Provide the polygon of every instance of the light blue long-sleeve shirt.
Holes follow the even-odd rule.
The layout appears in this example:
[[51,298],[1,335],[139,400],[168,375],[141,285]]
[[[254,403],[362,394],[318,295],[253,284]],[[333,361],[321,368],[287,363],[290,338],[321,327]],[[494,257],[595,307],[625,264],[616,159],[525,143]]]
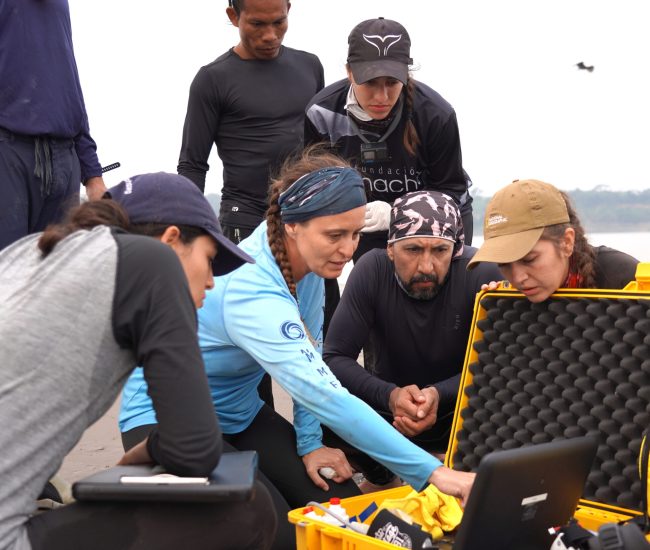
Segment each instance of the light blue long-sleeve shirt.
[[[298,305],[291,294],[267,243],[266,224],[262,223],[240,246],[256,260],[256,264],[247,264],[225,276],[215,278],[215,287],[208,292],[203,308],[199,312],[199,339],[213,400],[224,433],[239,433],[250,425],[263,404],[256,389],[266,370],[294,400],[294,426],[297,437],[297,453],[304,455],[322,446],[320,423],[327,425],[341,437],[389,468],[416,488],[423,488],[431,474],[441,463],[397,432],[365,403],[353,396],[342,386],[321,358],[321,347],[324,295],[323,279],[313,273],[307,274],[297,285]],[[142,398],[146,391],[145,381],[131,378],[126,386],[120,418],[123,431],[155,420],[142,406]],[[311,343],[305,327],[315,340],[315,345]]]

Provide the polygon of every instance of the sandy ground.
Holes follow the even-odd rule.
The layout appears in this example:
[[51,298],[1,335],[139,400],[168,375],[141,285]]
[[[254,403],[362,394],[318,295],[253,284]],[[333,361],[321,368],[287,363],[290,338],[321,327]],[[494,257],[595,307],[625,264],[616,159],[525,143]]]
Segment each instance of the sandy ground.
[[[120,434],[117,423],[117,419],[119,411],[119,398],[105,415],[86,431],[82,438],[65,459],[59,473],[63,479],[71,483],[95,472],[114,466],[123,454]],[[289,396],[273,381],[273,388],[276,410],[286,418],[292,421],[292,402]]]

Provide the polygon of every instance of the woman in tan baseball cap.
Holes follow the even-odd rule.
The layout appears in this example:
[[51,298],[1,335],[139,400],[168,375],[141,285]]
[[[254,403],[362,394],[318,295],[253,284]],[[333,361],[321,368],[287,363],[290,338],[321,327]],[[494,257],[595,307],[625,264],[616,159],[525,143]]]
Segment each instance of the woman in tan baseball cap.
[[486,207],[484,222],[484,243],[468,265],[468,269],[483,261],[495,262],[506,279],[532,302],[540,302],[546,299],[559,288],[621,288],[634,279],[638,260],[624,253],[604,246],[594,247],[587,242],[584,230],[567,195],[550,184],[536,180],[516,180],[495,194]]

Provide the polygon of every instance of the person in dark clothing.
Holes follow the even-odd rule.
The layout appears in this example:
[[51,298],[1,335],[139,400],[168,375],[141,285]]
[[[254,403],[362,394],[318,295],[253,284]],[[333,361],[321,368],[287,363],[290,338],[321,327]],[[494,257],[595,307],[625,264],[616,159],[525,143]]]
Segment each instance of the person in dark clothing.
[[240,43],[208,65],[200,69],[191,85],[177,172],[187,177],[204,190],[209,155],[214,142],[224,167],[220,218],[225,234],[237,243],[244,239],[263,221],[267,203],[270,173],[280,166],[286,157],[302,146],[304,109],[311,97],[324,86],[323,66],[315,55],[283,46],[282,42],[287,29],[290,4],[287,0],[234,0],[226,10],[229,20],[239,31]]
[[88,121],[73,49],[68,0],[4,0],[0,5],[0,114],[0,249],[28,234],[44,230],[47,224],[60,222],[66,209],[79,203],[80,182],[85,185],[87,195],[92,200],[101,198],[105,189],[95,143],[89,133]]
[[[419,191],[407,194],[396,200],[391,212],[388,248],[384,250],[375,249],[361,257],[350,274],[340,303],[333,317],[325,343],[323,357],[335,375],[349,391],[369,404],[401,432],[427,451],[445,454],[471,323],[475,298],[483,283],[491,281],[499,272],[494,264],[485,264],[480,271],[467,273],[466,266],[476,250],[465,245],[460,213],[452,197],[435,191]],[[344,449],[350,461],[372,484],[383,485],[393,479],[390,472],[349,445],[345,446],[331,431],[326,431],[328,443]],[[372,334],[378,350],[373,373],[357,364],[357,357]]]
[[[113,200],[92,201],[72,209],[65,224],[50,226],[44,233],[26,237],[0,252],[0,362],[4,370],[0,388],[0,444],[4,452],[0,470],[0,547],[12,550],[142,548],[269,548],[274,538],[276,519],[271,497],[260,482],[251,501],[213,504],[135,503],[126,504],[77,502],[34,517],[36,497],[89,425],[96,421],[113,403],[123,383],[136,364],[143,364],[158,420],[157,429],[120,459],[120,464],[157,463],[176,475],[206,476],[216,467],[224,449],[221,429],[215,415],[198,346],[196,308],[202,303],[206,288],[213,287],[213,274],[225,273],[252,259],[222,235],[216,215],[195,185],[178,175],[160,173],[137,176],[110,190]],[[130,233],[154,234],[164,225],[158,239]]]
[[[286,157],[302,146],[304,109],[311,97],[324,86],[323,66],[315,55],[283,46],[282,42],[287,29],[290,4],[287,0],[231,0],[226,12],[231,23],[239,30],[240,42],[233,48],[199,71],[191,84],[177,173],[189,178],[204,190],[209,155],[214,142],[223,164],[223,184],[220,211],[220,218],[225,235],[237,244],[249,236],[264,219],[271,172],[280,167]],[[265,375],[260,384],[260,395],[269,406],[274,407],[271,378]]]
[[[333,496],[350,496],[360,494],[351,478],[353,473],[343,453],[322,443],[321,425],[325,425],[397,473],[419,491],[428,482],[436,484],[441,491],[464,498],[469,492],[473,478],[442,467],[439,461],[406,439],[374,413],[369,406],[342,387],[321,358],[323,289],[322,277],[337,277],[352,256],[364,218],[366,198],[360,174],[334,155],[310,148],[300,158],[288,163],[273,184],[267,220],[241,245],[256,261],[253,269],[241,268],[229,275],[215,278],[215,288],[207,294],[206,302],[199,312],[199,340],[214,403],[227,441],[240,450],[257,450],[260,458],[260,469],[273,483],[291,507],[304,506],[308,500],[322,501]],[[263,372],[269,372],[294,400],[293,425],[262,403],[255,390]],[[330,481],[321,470],[327,466],[334,471]],[[146,399],[147,388],[145,384],[137,390]],[[141,423],[152,417],[142,410]]]
[[338,154],[353,164],[363,174],[368,196],[366,224],[354,261],[371,248],[385,248],[391,203],[406,193],[424,189],[447,193],[460,206],[467,243],[471,244],[473,226],[469,178],[463,169],[459,132],[455,112],[449,103],[431,88],[414,80],[408,70],[411,64],[409,35],[402,24],[379,17],[362,22],[353,29],[348,38],[347,78],[330,85],[317,94],[307,106],[305,117],[305,143],[325,142]]
[[[495,194],[487,205],[484,220],[484,243],[468,265],[469,270],[485,261],[496,262],[502,274],[510,284],[520,291],[532,302],[543,302],[559,288],[604,288],[621,289],[634,280],[638,260],[624,253],[604,246],[594,247],[587,242],[584,230],[568,196],[550,184],[536,180],[516,180]],[[494,279],[488,288],[496,288],[498,279]]]

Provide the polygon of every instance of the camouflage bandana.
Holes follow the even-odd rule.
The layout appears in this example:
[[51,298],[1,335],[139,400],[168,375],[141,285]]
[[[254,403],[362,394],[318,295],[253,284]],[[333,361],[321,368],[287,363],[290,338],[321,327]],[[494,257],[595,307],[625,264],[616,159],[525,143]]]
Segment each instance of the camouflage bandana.
[[460,213],[457,205],[450,196],[436,191],[419,191],[409,193],[395,200],[391,211],[388,243],[390,244],[403,239],[415,237],[432,237],[448,240],[454,243],[453,258],[460,256],[464,249],[464,232]]

